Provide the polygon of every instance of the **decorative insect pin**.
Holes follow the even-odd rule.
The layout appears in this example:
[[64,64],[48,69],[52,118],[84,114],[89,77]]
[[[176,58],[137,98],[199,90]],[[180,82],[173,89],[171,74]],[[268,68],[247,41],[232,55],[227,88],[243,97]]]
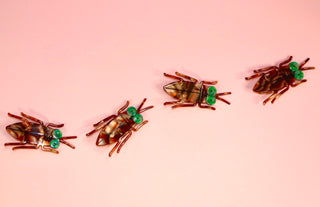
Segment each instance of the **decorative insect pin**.
[[125,105],[119,109],[117,115],[112,115],[108,117],[93,125],[95,129],[85,135],[88,136],[100,130],[100,132],[96,141],[96,146],[101,146],[110,145],[116,142],[116,144],[109,153],[110,158],[116,149],[118,154],[119,153],[124,144],[125,144],[132,134],[132,131],[136,131],[140,129],[144,125],[148,123],[147,119],[144,122],[141,113],[149,109],[153,108],[153,106],[149,106],[142,109],[143,105],[147,99],[145,98],[137,109],[132,106],[128,108],[129,104],[128,100]]
[[302,71],[307,70],[315,69],[315,67],[303,67],[309,60],[311,58],[307,58],[304,62],[302,62],[299,67],[299,64],[295,62],[289,62],[293,59],[291,55],[288,59],[280,63],[279,67],[275,66],[271,66],[259,69],[254,70],[254,75],[244,78],[248,80],[255,78],[260,77],[254,86],[253,91],[260,94],[272,94],[268,98],[263,101],[264,106],[267,102],[271,100],[271,104],[280,97],[284,93],[289,90],[289,86],[295,87],[307,81],[306,79],[303,79],[304,75]]
[[222,101],[229,105],[231,103],[219,96],[228,95],[232,92],[217,93],[215,86],[207,86],[203,84],[212,85],[217,84],[217,81],[202,81],[200,82],[194,78],[177,72],[175,72],[176,76],[165,73],[164,72],[164,76],[177,80],[179,80],[168,84],[163,87],[164,91],[173,98],[178,99],[178,101],[166,102],[165,101],[164,105],[169,105],[173,104],[172,108],[185,107],[190,107],[198,105],[201,108],[205,108],[215,110],[215,107],[210,106],[215,104],[217,99],[218,100]]
[[78,137],[76,136],[62,137],[62,132],[58,129],[53,128],[60,128],[64,126],[64,124],[57,124],[49,123],[45,124],[40,120],[33,117],[25,114],[21,112],[21,117],[10,113],[8,113],[8,116],[15,118],[22,121],[22,122],[15,123],[7,126],[6,129],[9,134],[14,138],[20,142],[13,142],[3,144],[6,146],[14,146],[11,150],[22,149],[40,149],[47,152],[60,153],[56,150],[59,146],[61,142],[62,143],[74,149],[75,147],[71,144],[64,140],[69,139],[74,139]]

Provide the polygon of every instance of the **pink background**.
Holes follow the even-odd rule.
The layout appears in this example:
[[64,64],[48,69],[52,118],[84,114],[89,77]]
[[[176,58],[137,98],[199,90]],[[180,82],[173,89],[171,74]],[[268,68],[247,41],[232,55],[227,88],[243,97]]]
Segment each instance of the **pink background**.
[[[285,207],[320,206],[320,142],[319,138],[320,104],[319,92],[320,84],[320,40],[320,4],[318,0],[220,1],[177,1],[167,0],[159,1],[137,0],[133,1],[99,0],[82,1],[76,0],[47,1],[39,0],[0,0],[0,69],[1,73],[0,134],[0,206],[134,206],[141,207],[160,206]],[[13,140],[5,130],[5,126],[17,121],[7,116],[8,111],[18,115],[21,111],[39,118],[46,122],[62,122],[66,124],[62,131],[64,135],[78,135],[78,139],[71,142],[77,146],[75,150],[61,145],[59,155],[39,151],[26,150],[14,151],[2,145]],[[95,147],[96,133],[88,139],[84,134],[92,129],[92,124],[115,112],[128,100],[136,107],[144,97],[148,98],[146,105],[154,105],[155,108],[142,114],[150,122],[133,135],[121,152],[110,159],[107,155],[111,147]],[[309,66],[316,66],[317,70],[304,72],[308,82],[290,90],[272,105],[263,106],[262,101],[267,97],[251,92],[255,81],[245,81],[243,77],[252,75],[252,69],[277,64],[285,59],[292,54],[295,61],[300,62],[310,56]],[[202,80],[218,80],[217,88],[219,92],[232,91],[232,95],[224,97],[233,104],[216,103],[216,111],[194,108],[173,109],[163,106],[163,102],[173,100],[162,90],[162,86],[172,80],[164,77],[163,72],[173,74],[176,70]]]

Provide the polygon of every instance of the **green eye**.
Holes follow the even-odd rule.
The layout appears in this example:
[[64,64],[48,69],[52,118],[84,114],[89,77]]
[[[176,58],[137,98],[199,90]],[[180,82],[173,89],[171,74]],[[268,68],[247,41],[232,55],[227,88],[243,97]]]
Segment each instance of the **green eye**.
[[304,75],[302,71],[300,70],[296,71],[294,73],[294,78],[298,80],[299,80],[303,79]]
[[289,65],[290,70],[293,71],[297,71],[299,68],[299,64],[296,62],[291,62]]
[[138,114],[137,114],[133,116],[133,121],[136,123],[140,123],[144,120],[143,119],[142,115]]
[[127,113],[130,117],[131,116],[137,115],[136,114],[137,111],[135,107],[130,107],[127,109]]
[[213,86],[211,86],[207,88],[207,92],[209,96],[214,96],[217,92],[216,88]]
[[207,96],[206,101],[208,105],[211,105],[215,104],[216,100],[217,99],[213,96]]
[[55,129],[52,134],[55,139],[60,139],[62,136],[62,134],[60,130],[59,129]]
[[50,142],[50,144],[51,148],[55,149],[59,147],[59,140],[57,139],[52,139]]

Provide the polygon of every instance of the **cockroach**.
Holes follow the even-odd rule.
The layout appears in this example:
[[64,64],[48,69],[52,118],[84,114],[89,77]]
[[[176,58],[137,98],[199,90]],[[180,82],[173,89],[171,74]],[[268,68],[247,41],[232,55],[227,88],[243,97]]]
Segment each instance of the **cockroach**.
[[280,63],[278,67],[276,66],[271,66],[254,70],[255,74],[249,77],[245,77],[245,80],[250,80],[254,78],[260,77],[254,86],[253,91],[260,94],[272,94],[263,101],[264,106],[270,99],[272,104],[283,94],[288,91],[290,86],[295,87],[307,81],[306,79],[303,79],[304,75],[302,71],[307,70],[315,69],[315,67],[303,67],[310,59],[309,57],[299,65],[297,62],[291,62],[292,58],[291,55],[288,59]]
[[140,129],[144,125],[148,123],[147,119],[144,122],[141,113],[149,109],[153,108],[153,106],[149,106],[142,109],[143,105],[147,99],[145,98],[137,109],[133,106],[129,107],[129,101],[127,101],[125,105],[119,109],[117,114],[109,116],[106,118],[93,125],[94,129],[90,132],[85,135],[89,136],[98,131],[100,132],[96,141],[96,146],[101,146],[110,145],[116,143],[112,149],[109,153],[110,158],[116,149],[118,154],[125,143],[126,143],[132,134],[132,131],[136,131]]
[[25,114],[21,112],[21,116],[13,115],[15,114],[8,113],[8,116],[23,121],[19,122],[6,126],[6,131],[14,138],[20,142],[12,142],[3,144],[6,146],[14,146],[11,150],[24,149],[40,149],[47,152],[60,153],[56,150],[59,146],[61,142],[62,143],[74,149],[75,147],[71,144],[64,140],[69,139],[74,139],[78,137],[76,136],[62,137],[62,134],[60,130],[55,128],[60,128],[64,126],[64,124],[57,124],[49,123],[45,124],[40,120],[31,116]]
[[164,105],[173,105],[172,108],[185,107],[192,107],[197,105],[201,108],[205,108],[215,110],[215,107],[210,106],[216,103],[216,100],[219,100],[227,104],[231,103],[219,96],[228,95],[232,93],[230,92],[217,93],[216,89],[213,85],[217,84],[217,81],[200,81],[200,82],[196,79],[178,72],[174,72],[176,76],[165,73],[164,72],[164,76],[177,80],[179,80],[168,84],[163,87],[164,91],[173,98],[178,99],[178,101],[165,102]]

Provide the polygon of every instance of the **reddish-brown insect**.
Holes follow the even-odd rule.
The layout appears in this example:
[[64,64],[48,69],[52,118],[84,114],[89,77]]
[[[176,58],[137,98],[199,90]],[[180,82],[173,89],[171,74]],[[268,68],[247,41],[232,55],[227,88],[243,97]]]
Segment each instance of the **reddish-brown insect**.
[[112,115],[108,117],[93,125],[95,129],[85,135],[88,136],[100,130],[99,136],[96,141],[96,145],[99,146],[112,145],[110,144],[116,143],[116,144],[109,153],[110,158],[116,149],[118,154],[119,153],[124,144],[125,144],[132,134],[132,131],[136,131],[140,129],[144,125],[148,123],[147,119],[144,122],[141,113],[149,109],[153,108],[153,106],[149,106],[142,109],[142,107],[146,100],[146,97],[137,109],[134,108],[136,107],[132,107],[126,108],[130,105],[128,100],[125,105],[119,109],[117,115]]
[[[173,104],[172,108],[183,107],[190,107],[198,105],[201,108],[205,108],[215,110],[215,108],[207,105],[213,105],[216,101],[216,99],[224,102],[228,104],[231,103],[219,96],[228,95],[232,92],[217,93],[216,89],[212,85],[217,84],[217,81],[202,81],[200,82],[194,78],[180,73],[176,72],[176,76],[165,73],[164,72],[164,76],[177,80],[179,80],[168,84],[163,87],[164,91],[173,98],[178,99],[178,101],[166,102],[165,101],[164,105],[169,105]],[[206,86],[210,85],[212,86]]]
[[60,153],[56,150],[59,146],[59,143],[62,143],[74,149],[75,147],[66,141],[66,139],[73,139],[77,138],[76,136],[62,137],[62,132],[58,129],[53,128],[60,128],[64,126],[64,124],[57,124],[49,123],[45,124],[40,120],[33,117],[25,114],[21,112],[21,117],[10,113],[8,113],[9,116],[17,119],[23,121],[6,126],[6,131],[14,138],[20,142],[13,142],[3,144],[6,146],[14,146],[11,150],[22,149],[37,149],[41,148],[44,151],[56,153]]
[[309,57],[303,62],[299,65],[298,63],[294,62],[289,62],[293,59],[291,55],[288,59],[280,63],[278,67],[276,66],[271,66],[255,70],[254,71],[255,74],[249,77],[244,78],[248,80],[255,78],[260,77],[256,84],[253,86],[253,91],[260,94],[272,94],[268,98],[263,101],[264,106],[270,99],[272,103],[288,90],[290,86],[295,87],[307,81],[306,79],[303,79],[303,70],[315,69],[315,67],[302,67],[309,61]]

